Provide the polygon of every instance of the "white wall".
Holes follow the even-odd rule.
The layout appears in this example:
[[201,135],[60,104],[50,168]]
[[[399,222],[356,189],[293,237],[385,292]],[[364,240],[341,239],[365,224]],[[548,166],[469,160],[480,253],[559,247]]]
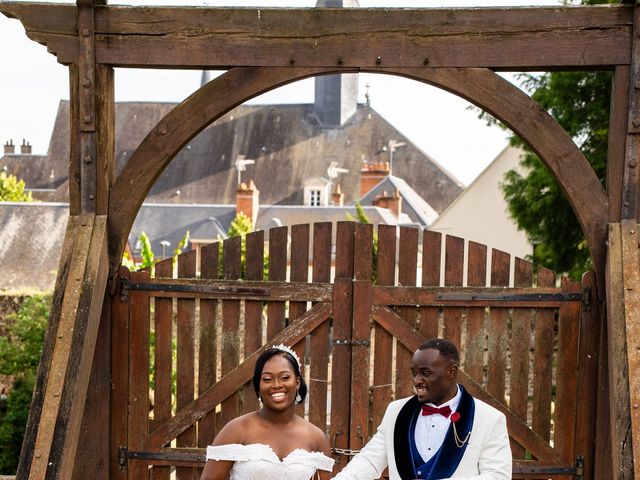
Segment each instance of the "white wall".
[[522,150],[507,146],[495,159],[427,229],[474,241],[519,257],[524,258],[532,253],[532,245],[528,242],[524,231],[518,231],[515,223],[509,216],[506,202],[499,186],[504,180],[504,174],[509,170],[514,169],[521,170],[518,165]]

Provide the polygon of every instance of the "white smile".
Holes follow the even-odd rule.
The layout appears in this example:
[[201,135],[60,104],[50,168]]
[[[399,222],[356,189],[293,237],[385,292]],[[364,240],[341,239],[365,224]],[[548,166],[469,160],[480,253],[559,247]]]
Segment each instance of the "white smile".
[[420,395],[425,393],[429,390],[427,388],[423,387],[415,387],[416,392]]
[[284,398],[288,395],[284,392],[279,392],[269,395],[275,400],[279,400]]

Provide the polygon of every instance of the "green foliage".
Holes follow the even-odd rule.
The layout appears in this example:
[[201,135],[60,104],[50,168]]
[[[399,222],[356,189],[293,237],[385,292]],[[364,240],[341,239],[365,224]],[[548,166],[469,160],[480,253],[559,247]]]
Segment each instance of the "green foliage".
[[25,184],[23,180],[18,180],[15,176],[6,174],[4,171],[0,175],[0,201],[17,202],[35,202],[30,192],[25,192]]
[[229,238],[232,238],[241,235],[243,236],[253,231],[253,225],[251,219],[247,215],[242,212],[238,212],[232,221],[230,225],[227,233]]
[[[375,284],[377,277],[377,269],[378,247],[378,239],[377,232],[374,227],[373,232],[372,259],[372,280]],[[356,221],[363,224],[371,224],[371,222],[364,211],[362,206],[358,200],[355,204],[356,212],[356,219],[351,214],[347,213],[346,216],[349,221]]]
[[178,257],[183,251],[187,245],[190,238],[190,232],[191,231],[187,230],[178,244],[174,252],[173,260],[174,264],[178,261]]
[[155,257],[154,253],[152,249],[151,242],[147,234],[143,230],[139,237],[140,242],[141,246],[141,251],[142,261],[139,266],[141,268],[150,268],[154,266],[155,262]]
[[[511,139],[512,145],[521,145],[525,150],[525,155],[521,162],[526,174],[522,175],[512,170],[507,173],[501,186],[511,215],[521,229],[525,230],[530,240],[534,245],[533,261],[557,272],[567,272],[572,279],[579,279],[583,272],[591,268],[590,255],[580,226],[570,205],[553,176],[534,153],[517,137]],[[532,98],[549,111],[575,141],[593,168],[601,183],[605,180],[611,81],[611,72],[553,72],[537,77],[528,75],[524,77],[524,87],[533,91]]]
[[11,376],[13,380],[10,391],[5,399],[0,400],[0,474],[15,474],[25,430],[43,342],[49,313],[51,297],[34,296],[26,299],[16,314],[8,316],[5,335],[0,338],[0,373]]

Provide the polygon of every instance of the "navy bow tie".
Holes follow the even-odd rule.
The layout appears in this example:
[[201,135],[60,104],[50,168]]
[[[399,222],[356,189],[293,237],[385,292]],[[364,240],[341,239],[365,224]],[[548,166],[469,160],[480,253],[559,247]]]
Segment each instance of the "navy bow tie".
[[451,409],[448,405],[440,408],[427,405],[422,405],[422,415],[430,415],[439,414],[447,418],[451,415]]

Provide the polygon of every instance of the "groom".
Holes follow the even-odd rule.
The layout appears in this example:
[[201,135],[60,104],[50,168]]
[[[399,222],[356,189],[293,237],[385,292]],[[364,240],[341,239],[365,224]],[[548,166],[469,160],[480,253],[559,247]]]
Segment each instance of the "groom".
[[432,339],[422,344],[412,357],[411,375],[417,395],[392,402],[388,407],[376,433],[363,449],[346,466],[334,479],[339,480],[373,480],[379,478],[388,465],[390,480],[433,479],[511,480],[512,460],[505,416],[496,409],[473,397],[460,385],[456,383],[459,359],[457,348],[451,342],[441,339]]

